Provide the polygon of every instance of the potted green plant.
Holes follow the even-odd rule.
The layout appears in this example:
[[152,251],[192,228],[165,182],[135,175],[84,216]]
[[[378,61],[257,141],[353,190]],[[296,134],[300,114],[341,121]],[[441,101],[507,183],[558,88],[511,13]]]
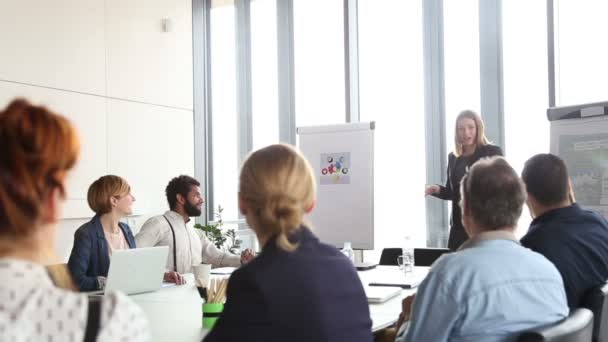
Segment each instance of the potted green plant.
[[194,228],[202,230],[208,239],[219,249],[227,251],[233,254],[239,254],[242,241],[236,237],[236,229],[224,229],[222,216],[223,212],[223,207],[220,205],[215,215],[216,221],[213,223],[209,223],[205,225],[195,224]]

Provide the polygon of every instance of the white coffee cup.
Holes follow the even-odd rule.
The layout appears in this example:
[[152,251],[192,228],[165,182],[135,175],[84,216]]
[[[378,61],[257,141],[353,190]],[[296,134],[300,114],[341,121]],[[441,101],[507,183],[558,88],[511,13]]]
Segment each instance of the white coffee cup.
[[192,271],[194,275],[196,285],[199,286],[201,285],[206,288],[209,284],[210,280],[211,265],[209,264],[195,264],[197,265],[192,265]]

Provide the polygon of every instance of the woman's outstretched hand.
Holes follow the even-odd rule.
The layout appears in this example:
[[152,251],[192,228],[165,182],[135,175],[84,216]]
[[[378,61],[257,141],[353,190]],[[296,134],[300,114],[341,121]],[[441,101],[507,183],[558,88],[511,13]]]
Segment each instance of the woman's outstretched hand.
[[430,185],[426,187],[425,192],[425,196],[427,196],[435,194],[440,192],[440,187],[437,185]]

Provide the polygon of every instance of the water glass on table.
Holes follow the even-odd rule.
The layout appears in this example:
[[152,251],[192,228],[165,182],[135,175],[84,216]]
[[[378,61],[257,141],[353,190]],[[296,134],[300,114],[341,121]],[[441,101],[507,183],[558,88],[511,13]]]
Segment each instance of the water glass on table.
[[414,266],[411,258],[406,255],[401,255],[397,257],[397,264],[400,270],[404,271],[406,275],[413,272],[413,268]]

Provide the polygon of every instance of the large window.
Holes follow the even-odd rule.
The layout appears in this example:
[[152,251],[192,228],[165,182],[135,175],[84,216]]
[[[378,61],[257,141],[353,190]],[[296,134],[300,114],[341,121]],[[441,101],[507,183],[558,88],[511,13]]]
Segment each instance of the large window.
[[277,5],[276,0],[253,0],[250,8],[251,16],[251,47],[252,69],[252,114],[253,146],[254,150],[279,141],[278,85],[277,52]]
[[232,1],[218,0],[212,2],[212,8],[210,14],[211,38],[211,76],[212,146],[213,194],[214,211],[219,204],[224,207],[224,219],[231,220],[238,218],[237,201],[238,159],[238,144],[240,137],[235,133],[237,129],[236,86],[236,56],[235,33],[235,9]]
[[[445,124],[445,149],[453,151],[455,118],[464,109],[481,112],[480,58],[496,58],[500,45],[484,44],[480,55],[480,0],[465,0],[432,2],[395,0],[346,2],[342,0],[293,0],[293,8],[281,0],[211,0],[210,16],[209,75],[211,114],[210,190],[213,204],[225,206],[224,217],[230,221],[238,218],[237,195],[239,162],[252,141],[254,149],[278,142],[280,134],[291,139],[294,127],[343,123],[346,119],[346,79],[359,80],[359,98],[348,101],[359,101],[360,121],[376,121],[375,148],[375,239],[377,248],[401,245],[403,235],[411,235],[418,246],[426,242],[426,218],[440,213],[427,213],[422,190],[428,174],[438,174],[438,170],[426,170],[425,132],[442,127],[424,127],[428,123]],[[490,30],[502,29],[502,74],[496,71],[496,79],[483,78],[495,89],[503,89],[504,119],[495,112],[479,113],[505,132],[505,150],[509,161],[518,172],[531,155],[549,150],[549,125],[545,117],[548,100],[548,71],[546,1],[506,0],[502,2],[502,27],[494,26],[492,20],[483,20]],[[608,47],[601,43],[608,32],[601,16],[608,11],[606,1],[555,0],[555,20],[557,105],[568,105],[607,100],[604,82],[608,77]],[[440,120],[440,102],[425,108],[425,85],[432,98],[445,98],[445,120]],[[345,32],[359,38],[357,49],[345,50]],[[289,104],[295,100],[295,124],[290,110],[279,111],[279,96]],[[358,69],[345,70],[345,53],[359,53],[348,61],[358,61]],[[346,17],[353,32],[345,31],[345,17],[355,12],[345,6],[358,3],[357,19]],[[524,233],[530,219],[525,209],[518,233]],[[407,224],[400,224],[399,215],[405,209],[407,213]],[[437,153],[442,147],[438,142],[429,153]],[[484,6],[483,16],[495,13]],[[423,60],[424,46],[431,59]],[[442,23],[443,32],[437,32],[438,23]]]
[[343,0],[294,0],[294,45],[295,83],[295,109],[297,126],[317,125],[343,123],[345,119],[345,84],[344,61],[344,27]]
[[[511,0],[503,2],[503,53],[505,141],[507,157],[510,164],[520,173],[526,160],[536,153],[547,153],[549,149],[549,124],[545,114],[548,106],[548,79],[546,3],[540,1]],[[517,232],[520,236],[526,232],[531,220],[528,211],[524,209]]]
[[[359,11],[360,115],[361,121],[376,121],[375,144],[375,239],[376,249],[380,250],[385,247],[400,247],[406,234],[412,236],[417,246],[424,246],[426,242],[425,203],[422,190],[426,179],[425,160],[424,96],[422,34],[422,16],[421,1],[384,0],[381,4],[374,0],[359,0]],[[407,224],[397,224],[395,213],[401,213],[407,210]]]
[[608,86],[605,82],[608,78],[608,46],[605,42],[608,35],[608,28],[605,17],[608,12],[608,2],[599,0],[555,0],[556,82],[556,99],[557,105],[574,105],[608,100]]
[[444,32],[445,93],[446,131],[446,143],[447,151],[452,151],[454,147],[454,130],[456,117],[462,110],[470,109],[480,113],[480,61],[479,38],[479,0],[460,0],[456,1],[443,1]]

